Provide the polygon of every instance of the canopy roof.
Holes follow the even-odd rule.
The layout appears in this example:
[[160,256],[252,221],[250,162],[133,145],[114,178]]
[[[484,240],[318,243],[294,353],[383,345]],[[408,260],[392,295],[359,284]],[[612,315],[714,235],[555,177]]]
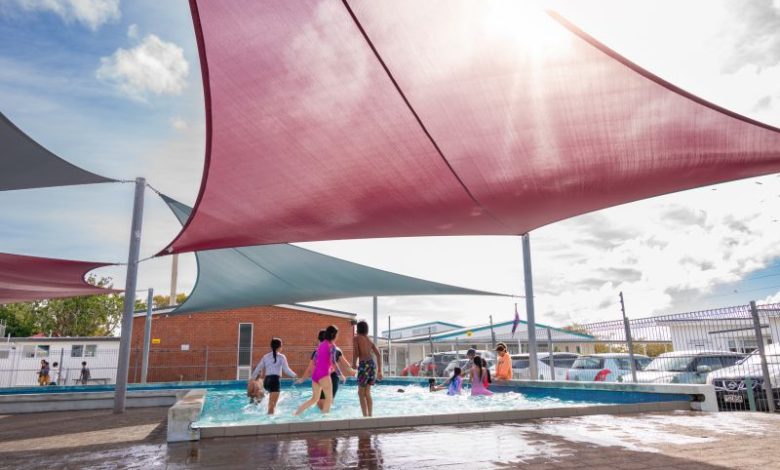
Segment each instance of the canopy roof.
[[[287,244],[281,244],[195,252],[198,266],[198,278],[193,291],[184,303],[176,309],[173,313],[185,313],[236,308],[260,305],[269,305],[354,297],[410,295],[501,295],[437,283],[392,273],[339,259]],[[185,223],[191,212],[191,208],[166,196],[162,196],[181,223]]]
[[84,170],[67,162],[46,149],[24,133],[17,127],[4,115],[0,112],[0,180],[0,191],[81,184],[112,182],[116,180],[100,176]]
[[535,15],[520,2],[478,2],[467,0],[362,2],[302,0],[293,2],[219,1],[191,0],[205,89],[207,124],[206,163],[195,214],[167,252],[312,240],[437,235],[520,234],[561,219],[626,202],[710,184],[780,171],[780,131],[703,101],[638,67],[553,13]]
[[103,294],[118,292],[117,290],[102,288],[89,284],[83,279],[90,270],[109,265],[109,263],[101,263],[56,259],[0,253],[0,304],[56,298]]

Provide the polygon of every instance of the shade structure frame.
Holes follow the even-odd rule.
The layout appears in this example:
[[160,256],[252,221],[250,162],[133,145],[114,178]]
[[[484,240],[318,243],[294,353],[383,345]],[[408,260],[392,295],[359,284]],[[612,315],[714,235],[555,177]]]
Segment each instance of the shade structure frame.
[[[553,186],[560,180],[566,180],[567,175],[543,173],[526,181],[508,178],[507,188],[518,187],[518,183],[538,184],[543,188],[522,194],[504,194],[485,192],[491,185],[486,182],[481,190],[474,191],[481,177],[478,170],[470,179],[463,176],[463,159],[442,148],[441,154],[448,165],[452,166],[454,176],[463,181],[475,204],[460,202],[454,203],[452,198],[469,199],[466,195],[456,195],[457,191],[442,191],[440,200],[445,200],[443,213],[451,211],[427,226],[420,225],[427,218],[422,215],[433,215],[437,213],[418,201],[389,208],[380,203],[367,210],[355,209],[355,222],[350,221],[340,226],[308,223],[316,215],[298,205],[295,214],[304,223],[289,230],[292,218],[273,214],[274,203],[281,201],[270,194],[272,201],[264,202],[265,197],[254,198],[267,206],[254,208],[262,215],[247,225],[241,227],[240,217],[229,215],[230,208],[224,213],[216,213],[219,206],[213,196],[214,190],[231,179],[214,176],[215,168],[226,163],[214,152],[231,153],[221,150],[215,136],[215,104],[214,91],[222,93],[210,75],[209,57],[218,59],[213,65],[219,76],[222,63],[208,48],[214,41],[214,29],[207,31],[210,13],[232,14],[244,8],[252,9],[250,2],[232,1],[224,8],[205,2],[190,0],[200,55],[206,101],[207,129],[207,145],[204,175],[195,206],[195,214],[172,242],[160,254],[233,246],[245,246],[257,244],[356,238],[451,235],[518,235],[562,219],[615,205],[701,186],[777,172],[780,168],[780,143],[773,146],[768,142],[780,142],[780,131],[776,128],[734,113],[697,97],[665,81],[627,59],[585,33],[559,15],[550,12],[549,16],[571,35],[576,36],[582,45],[577,47],[592,49],[591,55],[599,55],[601,62],[612,62],[628,69],[624,72],[648,81],[643,86],[650,88],[650,83],[679,98],[718,114],[716,125],[683,130],[677,134],[689,132],[689,137],[676,135],[674,130],[664,130],[660,124],[659,135],[643,135],[656,139],[636,154],[650,162],[646,174],[636,171],[635,162],[629,161],[606,160],[590,167],[594,174],[611,166],[628,168],[629,178],[609,179],[598,175],[590,180],[576,179],[577,168],[573,169],[571,181],[563,181],[574,189],[567,193],[563,190],[553,198],[544,192],[544,185]],[[673,164],[655,157],[653,144],[667,139],[672,140],[697,139],[716,129],[739,127],[725,121],[725,117],[756,128],[744,130],[746,145],[738,148],[735,143],[739,136],[723,145],[723,151],[733,157],[718,159],[718,147],[703,145],[691,154],[692,158]],[[391,74],[390,79],[395,82],[397,69],[393,67],[392,49],[379,36],[375,21],[371,30],[371,10],[376,4],[351,4],[345,1],[338,3],[360,9],[353,16],[360,29],[366,29],[365,38],[376,45],[377,57]],[[332,214],[340,216],[346,213],[345,208],[359,207],[369,193],[363,193],[352,199],[345,198],[344,205],[324,207],[323,219]],[[397,87],[408,100],[412,111],[424,108],[419,99],[419,89],[416,93],[400,78]],[[528,206],[539,205],[535,211],[523,209],[510,213],[527,194],[531,195]],[[247,122],[241,132],[263,134],[263,129],[252,127],[254,122]],[[205,226],[225,225],[223,232],[205,235]],[[430,130],[434,146],[446,142],[436,130]],[[302,2],[298,12],[311,13],[306,10],[310,4],[312,9],[325,3]],[[322,27],[335,25],[346,28],[343,18],[333,16],[333,21]],[[504,223],[473,223],[474,217],[484,220],[492,218]],[[226,196],[219,200],[223,207],[236,202]],[[751,141],[757,129],[771,133],[770,137],[760,135]],[[419,120],[426,129],[431,120],[421,114]],[[234,193],[239,195],[247,188],[237,185]],[[696,116],[704,115],[704,122],[713,116],[700,111]],[[611,192],[604,190],[615,182],[619,184]],[[665,177],[664,171],[673,175],[674,184]],[[400,192],[409,187],[390,187],[389,195],[395,188]],[[666,154],[673,156],[677,149],[669,148]],[[245,16],[255,19],[256,10]],[[279,214],[288,214],[295,211],[285,211],[280,208]],[[399,218],[395,221],[387,222],[388,216]],[[301,182],[301,187],[307,189],[308,182]],[[475,160],[465,162],[466,166],[475,164]],[[230,98],[236,100],[230,95],[225,95],[218,99]],[[379,69],[379,64],[365,65]],[[719,142],[715,137],[707,144]],[[637,178],[646,182],[636,185]],[[714,154],[713,162],[705,161]],[[230,31],[234,40],[238,33]],[[249,77],[238,77],[237,81],[245,80]],[[268,160],[272,167],[277,161]],[[384,86],[391,87],[389,80]],[[448,225],[455,227],[439,229]],[[422,212],[413,212],[422,207]],[[345,8],[344,17],[349,16]],[[403,97],[397,96],[399,103]]]
[[[348,261],[289,244],[279,244],[200,251],[194,253],[198,270],[195,284],[187,300],[170,313],[178,314],[228,310],[263,305],[291,304],[296,303],[361,297],[431,295],[454,295],[507,296],[502,294],[458,287],[398,274]],[[165,195],[159,194],[180,222],[184,223],[191,211],[189,207]]]
[[[83,169],[58,156],[36,141],[0,112],[0,139],[3,143],[3,147],[0,151],[0,166],[4,167],[0,179],[0,192],[6,191],[91,184],[121,182],[118,180],[102,176]],[[35,162],[30,164],[30,159]]]
[[87,274],[95,269],[112,265],[112,263],[106,263],[37,257],[4,253],[0,253],[0,304],[5,304],[62,298],[109,294],[121,292],[121,290],[100,287],[92,285],[86,282],[85,278]]

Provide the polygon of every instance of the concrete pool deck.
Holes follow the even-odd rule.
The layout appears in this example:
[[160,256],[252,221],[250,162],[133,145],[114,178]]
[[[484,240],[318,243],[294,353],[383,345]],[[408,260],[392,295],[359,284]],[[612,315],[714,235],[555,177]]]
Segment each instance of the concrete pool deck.
[[0,468],[320,468],[537,468],[720,469],[725,468],[760,469],[775,468],[780,459],[780,416],[760,413],[702,413],[681,411],[539,419],[521,422],[422,426],[411,429],[364,430],[304,433],[285,436],[258,436],[207,439],[201,442],[169,444],[165,442],[167,409],[163,408],[137,408],[117,416],[106,410],[95,410],[0,416]]

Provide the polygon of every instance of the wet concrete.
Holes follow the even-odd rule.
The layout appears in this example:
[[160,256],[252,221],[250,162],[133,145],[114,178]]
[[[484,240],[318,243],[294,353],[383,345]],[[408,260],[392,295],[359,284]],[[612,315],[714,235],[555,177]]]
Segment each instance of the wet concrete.
[[777,468],[780,461],[780,416],[743,413],[707,415],[686,412],[545,419],[519,423],[423,427],[413,430],[394,430],[253,437],[207,439],[196,443],[165,444],[166,408],[132,409],[124,415],[114,415],[107,411],[71,412],[16,416],[0,416],[0,468],[144,468],[261,468],[265,469],[310,468],[443,468],[450,469],[523,468],[715,469],[724,468],[764,469]]

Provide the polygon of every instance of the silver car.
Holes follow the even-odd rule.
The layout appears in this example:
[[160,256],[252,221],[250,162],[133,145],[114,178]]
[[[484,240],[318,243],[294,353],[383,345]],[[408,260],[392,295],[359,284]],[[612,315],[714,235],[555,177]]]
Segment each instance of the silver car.
[[[675,351],[661,354],[650,362],[643,370],[637,372],[637,382],[644,383],[675,383],[704,384],[709,373],[723,368],[732,366],[744,358],[745,354],[727,351]],[[631,375],[627,374],[622,377],[622,381],[631,381]]]
[[[622,381],[622,376],[631,372],[630,357],[628,353],[606,353],[604,354],[593,354],[581,356],[575,360],[572,366],[566,373],[565,380],[584,381],[600,381],[607,382]],[[634,354],[634,359],[637,370],[641,370],[652,360],[646,356],[638,354]]]

